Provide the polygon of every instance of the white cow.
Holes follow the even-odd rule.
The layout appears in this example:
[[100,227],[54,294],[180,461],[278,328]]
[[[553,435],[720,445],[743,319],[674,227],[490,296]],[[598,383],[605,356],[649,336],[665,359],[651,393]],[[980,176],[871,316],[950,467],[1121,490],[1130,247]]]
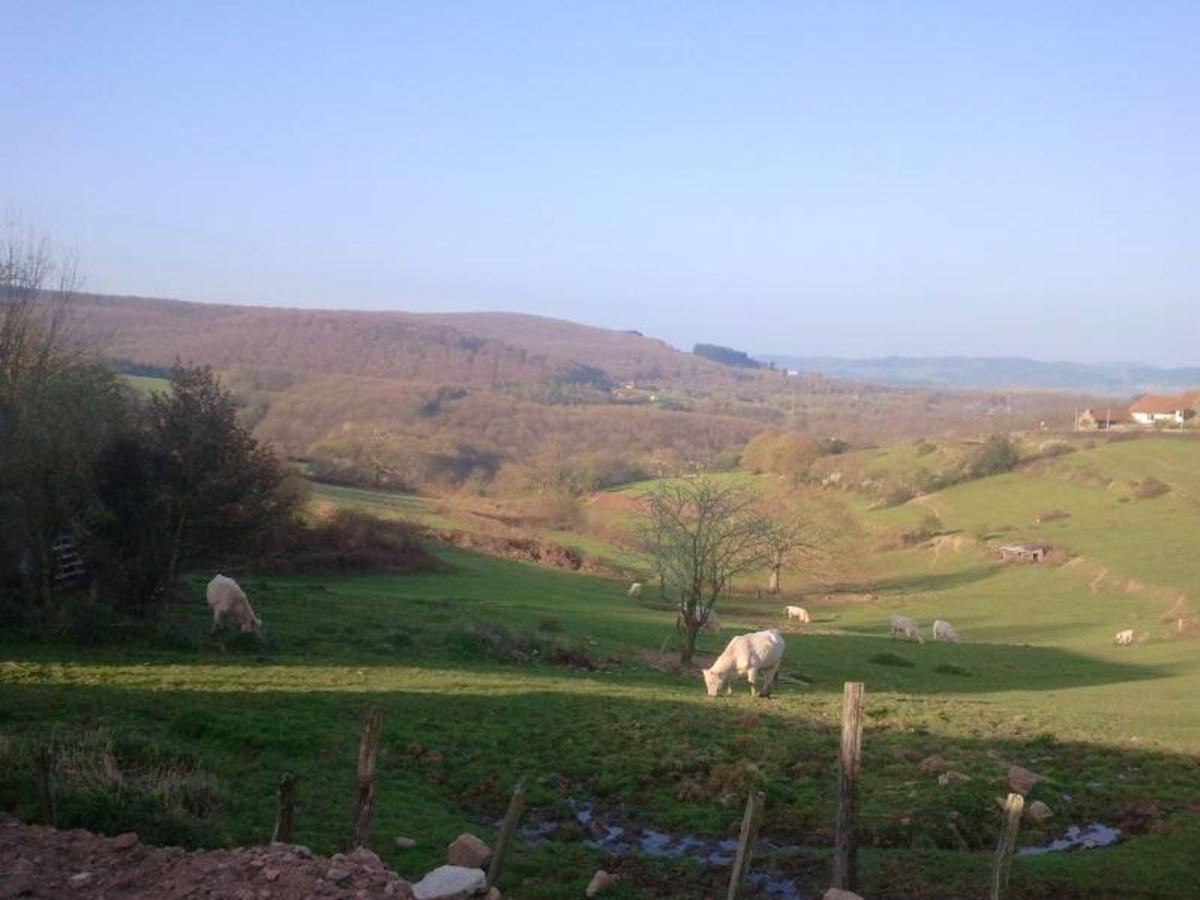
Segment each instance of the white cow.
[[208,584],[206,594],[207,602],[213,613],[213,624],[212,629],[214,633],[223,626],[225,617],[230,615],[244,633],[257,632],[261,627],[262,621],[254,612],[246,596],[238,584],[233,579],[218,573]]
[[912,619],[898,615],[891,616],[891,636],[894,640],[898,634],[909,640],[914,640],[923,645],[924,641],[920,633],[920,629]]
[[633,582],[630,586],[627,592],[627,596],[634,598],[640,597],[642,594],[643,585],[639,582]]
[[954,627],[948,622],[939,619],[934,621],[933,626],[933,639],[936,641],[945,641],[959,643],[961,640],[960,636]]
[[1131,628],[1117,633],[1115,637],[1115,643],[1118,645],[1132,645],[1135,641],[1135,633]]
[[[715,610],[710,610],[705,622],[701,627],[699,631],[710,634],[719,634],[722,626],[720,618]],[[677,614],[676,627],[681,633],[685,631],[685,623],[683,613],[681,612]]]
[[[732,693],[731,679],[744,674],[751,687],[752,696],[768,696],[776,678],[785,650],[785,642],[778,628],[738,636],[731,639],[724,651],[709,668],[702,670],[708,696],[717,696],[723,687],[727,693]],[[763,687],[759,687],[759,674],[763,676]]]
[[785,607],[785,616],[790,621],[794,619],[803,624],[810,624],[811,620],[808,611],[804,608],[797,606],[789,605]]

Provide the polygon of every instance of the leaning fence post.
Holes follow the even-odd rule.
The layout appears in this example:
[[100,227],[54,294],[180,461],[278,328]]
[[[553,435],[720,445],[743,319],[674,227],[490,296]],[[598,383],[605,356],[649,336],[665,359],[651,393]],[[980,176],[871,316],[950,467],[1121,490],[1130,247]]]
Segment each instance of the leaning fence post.
[[514,837],[517,825],[525,807],[525,782],[523,778],[515,787],[505,816],[503,820],[487,875],[487,883],[489,887],[493,886],[500,876]]
[[350,848],[364,847],[367,843],[374,812],[375,796],[375,777],[379,748],[382,735],[383,715],[381,711],[375,710],[367,713],[364,719],[359,748],[357,766],[357,788],[353,831]]
[[53,751],[49,745],[43,745],[35,752],[34,759],[37,771],[41,817],[45,823],[52,826],[57,824],[54,772],[54,756]]
[[832,887],[853,891],[857,886],[857,843],[855,829],[863,724],[863,683],[847,682],[844,686],[842,726],[839,755],[839,787],[832,883]]
[[731,875],[727,896],[727,900],[739,900],[745,887],[753,857],[754,846],[762,821],[765,802],[765,793],[757,791],[750,791],[739,837],[738,847]]
[[298,777],[289,771],[282,777],[277,790],[277,816],[271,842],[293,843],[294,831],[294,792]]
[[1007,890],[1011,860],[1015,847],[1017,835],[1024,806],[1024,797],[1017,793],[1009,793],[1004,808],[1005,821],[1001,832],[993,864],[989,900],[1002,900]]

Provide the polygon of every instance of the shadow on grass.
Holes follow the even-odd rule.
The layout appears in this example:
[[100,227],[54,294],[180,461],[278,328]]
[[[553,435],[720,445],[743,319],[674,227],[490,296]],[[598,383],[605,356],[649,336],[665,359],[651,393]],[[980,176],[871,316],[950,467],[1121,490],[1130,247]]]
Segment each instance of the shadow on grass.
[[[505,804],[508,787],[522,776],[530,777],[528,822],[570,820],[572,800],[592,803],[606,818],[674,832],[722,836],[736,835],[745,793],[753,787],[767,791],[763,846],[777,848],[755,865],[794,880],[815,896],[825,887],[836,791],[837,703],[813,711],[740,697],[708,703],[530,690],[500,697],[458,692],[245,692],[0,684],[0,733],[6,737],[8,759],[0,771],[0,805],[30,819],[36,815],[36,788],[22,747],[34,746],[51,731],[68,732],[100,727],[187,754],[215,778],[221,795],[219,843],[261,843],[271,834],[274,787],[284,770],[300,774],[296,838],[320,852],[339,850],[348,832],[359,720],[369,706],[386,712],[373,847],[402,874],[414,877],[444,861],[442,848],[463,829],[488,837]],[[909,721],[890,698],[868,692],[859,832],[865,856],[864,895],[883,898],[984,897],[989,856],[1001,823],[993,799],[1005,791],[1005,765],[1017,762],[1046,777],[1029,794],[1057,810],[1052,822],[1023,824],[1020,844],[1043,843],[1071,823],[1098,821],[1121,828],[1134,840],[1111,850],[1088,851],[1086,866],[1058,856],[1016,860],[1012,897],[1194,897],[1194,859],[1183,851],[1196,834],[1188,814],[1200,801],[1195,757],[1070,743],[1012,732],[970,737],[928,733],[918,711]],[[722,888],[728,869],[610,857],[586,846],[586,832],[558,832],[548,848],[518,844],[502,887],[528,900],[580,896],[595,865],[627,873],[636,898],[699,897]],[[65,775],[60,778],[60,814],[63,824],[108,828],[138,827],[150,841],[155,827],[142,810],[128,823],[118,799],[100,811]],[[932,755],[971,780],[946,788],[919,764]],[[419,849],[399,853],[391,841],[396,833],[416,836]],[[964,734],[987,725],[962,709]]]

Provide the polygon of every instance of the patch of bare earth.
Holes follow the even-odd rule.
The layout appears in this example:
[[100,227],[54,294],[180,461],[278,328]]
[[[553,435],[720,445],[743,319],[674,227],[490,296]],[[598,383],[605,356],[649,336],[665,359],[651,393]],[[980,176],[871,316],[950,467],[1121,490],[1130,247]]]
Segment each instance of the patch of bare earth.
[[99,900],[176,900],[180,898],[227,898],[231,900],[301,900],[306,897],[333,900],[405,900],[412,897],[409,883],[387,868],[373,852],[363,849],[329,858],[316,856],[302,846],[280,844],[224,850],[198,851],[143,846],[133,832],[109,838],[81,830],[62,831],[42,826],[30,826],[0,813],[0,898],[44,898],[50,900],[87,897]]

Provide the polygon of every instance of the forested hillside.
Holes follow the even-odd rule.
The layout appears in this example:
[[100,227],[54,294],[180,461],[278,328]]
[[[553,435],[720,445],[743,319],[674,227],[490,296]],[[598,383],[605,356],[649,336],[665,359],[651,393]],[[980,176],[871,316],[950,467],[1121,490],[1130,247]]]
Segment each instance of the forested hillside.
[[596,486],[672,471],[691,464],[725,465],[753,435],[772,428],[860,442],[950,432],[967,433],[1065,423],[1084,399],[1036,392],[1000,395],[984,392],[911,390],[848,383],[819,376],[789,376],[779,370],[730,368],[632,331],[615,331],[535,316],[500,313],[427,314],[309,310],[204,304],[92,294],[76,298],[73,328],[83,343],[136,375],[181,362],[212,365],[245,401],[244,415],[257,432],[291,456],[308,461],[316,475],[334,480],[409,488],[480,488],[500,481],[515,489]]

